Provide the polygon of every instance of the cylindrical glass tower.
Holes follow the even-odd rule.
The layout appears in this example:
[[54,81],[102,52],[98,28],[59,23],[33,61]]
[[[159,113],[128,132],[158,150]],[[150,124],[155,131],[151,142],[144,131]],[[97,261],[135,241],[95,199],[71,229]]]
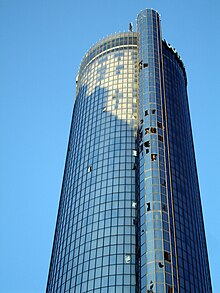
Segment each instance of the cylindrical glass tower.
[[175,288],[178,288],[182,292],[212,292],[208,260],[203,219],[196,165],[190,118],[187,93],[187,82],[185,70],[183,63],[175,50],[167,43],[163,41],[163,60],[164,86],[165,90],[164,101],[164,121],[165,129],[166,161],[167,173],[169,178],[167,191],[169,200],[171,233],[172,243],[172,255],[175,261],[173,265],[175,273]]
[[170,292],[174,287],[174,279],[173,268],[171,262],[171,244],[170,239],[169,206],[167,191],[167,182],[165,152],[164,138],[163,105],[164,88],[163,85],[163,65],[161,34],[160,27],[160,21],[158,13],[152,10],[144,10],[138,16],[137,25],[139,36],[139,94],[140,100],[139,107],[140,115],[139,138],[140,192],[139,196],[140,208],[140,264],[141,268],[140,281],[140,288],[142,293],[152,289],[152,292]]
[[47,286],[47,293],[201,293],[212,293],[206,243],[195,158],[187,94],[187,81],[184,65],[176,51],[166,42],[162,40],[159,14],[150,8],[140,12],[137,19],[137,32],[120,33],[103,39],[91,48],[82,61],[77,79],[77,88],[59,208]]
[[138,77],[137,64],[137,34],[130,32],[111,36],[101,41],[89,50],[82,62],[78,75],[77,90],[66,162],[51,263],[47,288],[47,292],[72,292],[76,293],[91,292],[135,292],[136,284],[136,228],[135,224],[136,208],[135,178],[137,153],[136,146],[137,120],[137,99],[138,95],[137,82]]

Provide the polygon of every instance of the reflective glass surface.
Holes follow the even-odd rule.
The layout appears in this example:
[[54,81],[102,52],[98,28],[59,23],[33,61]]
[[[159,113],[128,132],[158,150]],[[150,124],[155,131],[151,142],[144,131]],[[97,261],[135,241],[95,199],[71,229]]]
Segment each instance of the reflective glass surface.
[[70,292],[74,293],[91,292],[115,292],[119,293],[126,292],[135,293],[136,283],[136,228],[135,224],[136,210],[135,175],[136,169],[135,164],[137,155],[136,146],[137,116],[137,37],[135,33],[126,33],[110,37],[102,41],[89,51],[82,63],[79,73],[77,88],[77,95],[74,109],[62,190],[54,243],[48,283],[47,292]]
[[168,191],[170,200],[172,228],[173,252],[175,247],[177,259],[175,264],[179,291],[175,290],[175,292],[212,292],[206,244],[199,189],[194,150],[186,86],[187,84],[185,70],[182,63],[177,54],[167,43],[163,42],[164,77],[165,83],[165,97],[164,101],[166,114],[164,124],[166,124],[167,172],[170,178]]
[[139,222],[140,228],[139,240],[140,256],[140,292],[168,292],[174,288],[173,258],[171,249],[169,215],[169,205],[167,193],[167,181],[163,124],[163,104],[162,100],[164,95],[163,82],[162,53],[161,42],[160,21],[158,13],[150,9],[141,12],[138,16],[137,25],[139,36],[139,109],[140,113],[139,134],[139,166],[140,172],[139,177],[140,183],[139,192],[140,196],[139,200],[140,210]]
[[178,293],[212,293],[202,212],[188,104],[186,72],[183,63],[178,54],[169,44],[162,40],[159,14],[150,8],[140,12],[137,19],[137,33],[130,32],[113,35],[100,41],[89,50],[82,61],[77,79],[77,87],[59,208],[47,286],[47,292],[96,293]]

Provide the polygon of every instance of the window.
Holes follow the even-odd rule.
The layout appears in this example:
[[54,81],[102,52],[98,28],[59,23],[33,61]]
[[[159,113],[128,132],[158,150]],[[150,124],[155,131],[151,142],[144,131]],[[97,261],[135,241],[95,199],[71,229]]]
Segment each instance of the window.
[[132,208],[136,208],[137,204],[137,202],[132,202]]
[[163,136],[159,135],[158,136],[158,140],[162,142],[163,142]]
[[165,211],[167,211],[167,205],[165,204],[162,205],[162,210]]
[[137,157],[137,150],[133,150],[133,152],[132,152],[134,157]]
[[161,122],[157,122],[157,126],[160,128],[162,128],[162,123]]
[[165,261],[171,262],[171,256],[169,252],[165,251],[164,252],[164,257]]
[[143,61],[141,60],[139,63],[139,70],[142,70]]
[[131,259],[131,255],[130,254],[126,254],[125,257],[125,263],[130,263]]
[[157,157],[157,154],[151,154],[151,159],[152,161],[156,161]]
[[145,134],[149,134],[149,128],[145,128]]
[[163,179],[162,186],[166,187],[166,181],[164,180]]
[[154,134],[156,133],[156,128],[152,127],[151,128],[151,133],[155,133]]
[[144,141],[144,146],[146,147],[150,147],[150,141],[146,141],[145,143]]

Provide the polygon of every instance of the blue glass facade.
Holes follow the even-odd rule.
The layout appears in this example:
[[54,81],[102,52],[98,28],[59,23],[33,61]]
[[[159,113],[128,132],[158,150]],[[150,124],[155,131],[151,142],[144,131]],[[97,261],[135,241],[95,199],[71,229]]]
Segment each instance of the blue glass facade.
[[100,42],[87,53],[80,68],[77,87],[77,94],[74,109],[59,210],[49,276],[47,292],[72,292],[76,293],[89,292],[101,293],[106,292],[136,292],[136,234],[134,222],[136,215],[136,204],[135,179],[137,151],[136,149],[137,113],[137,37],[136,33],[125,33],[109,37]]
[[212,292],[197,174],[186,87],[187,83],[185,70],[182,61],[173,48],[161,39],[160,17],[153,9],[146,9],[139,13],[137,20],[137,32],[130,32],[113,35],[102,40],[89,50],[82,61],[77,79],[77,88],[59,207],[47,287],[47,292],[96,293],[141,293]]
[[152,289],[152,292],[169,292],[174,286],[174,281],[171,251],[169,213],[169,205],[167,193],[167,182],[165,152],[164,138],[163,103],[164,90],[163,85],[161,34],[160,29],[160,21],[159,16],[154,10],[144,10],[138,15],[137,24],[139,36],[139,97],[140,101],[139,106],[140,119],[139,134],[139,150],[140,186],[139,200],[140,204],[140,240],[139,244],[140,248],[140,292],[145,292]]
[[165,42],[163,42],[164,75],[165,87],[164,109],[166,113],[164,123],[166,126],[166,142],[167,154],[166,158],[167,164],[167,172],[169,179],[169,186],[168,191],[171,211],[170,212],[172,224],[171,232],[173,241],[172,245],[176,260],[175,264],[176,270],[177,282],[180,292],[212,292],[206,244],[201,204],[194,150],[188,102],[186,87],[187,85],[185,70],[182,62],[175,51]]

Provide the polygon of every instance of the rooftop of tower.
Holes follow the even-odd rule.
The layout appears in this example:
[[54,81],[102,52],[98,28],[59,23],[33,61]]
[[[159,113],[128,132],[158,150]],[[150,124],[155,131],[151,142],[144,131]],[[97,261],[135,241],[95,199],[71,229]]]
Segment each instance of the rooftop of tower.
[[173,48],[171,44],[169,44],[164,38],[163,43],[166,47],[169,51],[170,50],[175,57],[176,60],[180,66],[182,68],[186,84],[187,86],[187,79],[186,70],[183,62],[180,56],[174,47]]
[[[80,75],[80,74],[87,64],[91,62],[92,60],[105,51],[111,50],[114,48],[126,45],[126,46],[131,45],[137,45],[138,43],[137,36],[138,38],[138,32],[130,31],[126,32],[121,32],[112,34],[108,36],[104,37],[91,46],[89,50],[88,50],[83,58],[79,67],[78,76]],[[187,84],[187,79],[185,67],[183,62],[180,56],[174,47],[172,47],[166,40],[162,40],[167,49],[171,51],[174,54],[175,58],[179,64],[183,71],[184,76]],[[160,20],[160,15],[158,11],[152,8],[147,8],[142,10],[138,13],[137,18],[144,17],[145,17],[150,13],[155,13]],[[127,38],[131,38],[130,40]]]
[[153,12],[157,14],[158,14],[159,18],[161,16],[158,11],[152,8],[146,8],[142,10],[138,13],[137,18],[140,16],[147,14],[145,13],[148,12]]
[[105,51],[112,50],[113,48],[125,46],[137,46],[137,39],[138,33],[136,32],[132,32],[128,31],[130,32],[123,32],[112,34],[100,40],[92,46],[90,48],[85,55],[80,65],[79,74],[83,70],[86,65],[99,55],[103,53]]

